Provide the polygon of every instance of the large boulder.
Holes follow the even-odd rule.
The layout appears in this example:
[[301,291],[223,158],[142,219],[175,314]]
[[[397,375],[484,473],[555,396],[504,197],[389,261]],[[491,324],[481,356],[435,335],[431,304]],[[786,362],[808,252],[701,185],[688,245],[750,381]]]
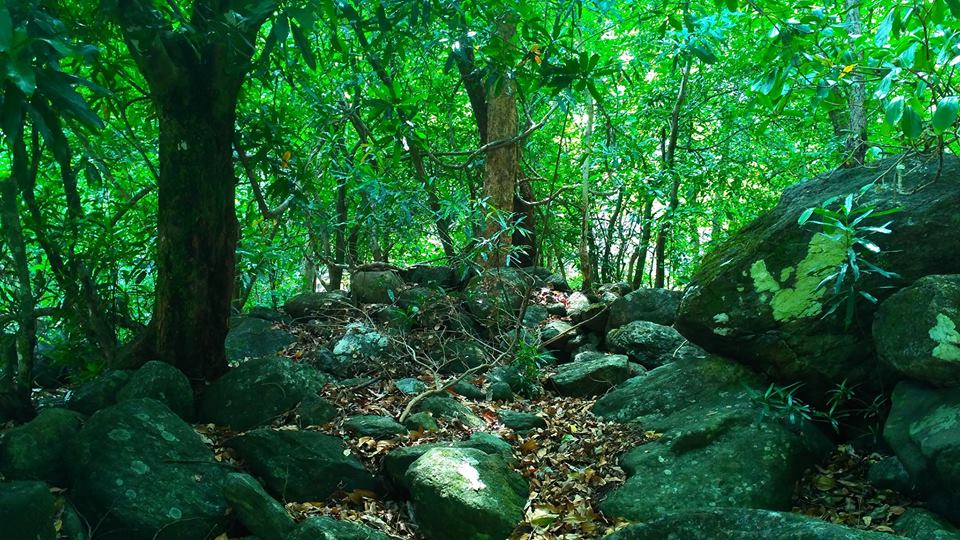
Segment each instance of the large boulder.
[[865,257],[883,269],[900,274],[903,280],[893,280],[876,275],[865,276],[856,286],[882,300],[893,291],[885,286],[904,286],[926,275],[960,273],[960,235],[956,234],[960,221],[960,159],[947,155],[942,162],[925,157],[895,158],[864,167],[838,170],[787,189],[776,208],[757,219],[705,257],[681,303],[676,326],[688,339],[709,351],[741,361],[785,384],[804,381],[803,394],[813,401],[826,402],[827,392],[842,380],[854,385],[872,381],[879,373],[869,332],[875,305],[863,299],[857,302],[856,323],[847,328],[842,314],[823,317],[831,298],[828,288],[819,286],[847,257],[846,244],[825,235],[812,225],[799,226],[797,222],[804,210],[822,205],[828,198],[858,193],[865,185],[876,183],[855,202],[860,208],[875,204],[880,211],[897,207],[903,209],[893,216],[865,219],[863,226],[880,225],[893,218],[892,234],[876,237],[883,252]]
[[180,370],[168,363],[157,361],[149,361],[132,374],[129,381],[117,394],[117,402],[132,399],[152,398],[162,402],[180,417],[188,421],[192,420],[194,416],[194,396],[188,379]]
[[324,500],[340,489],[348,492],[356,489],[377,490],[377,485],[374,478],[352,454],[346,449],[342,440],[326,434],[310,431],[273,430],[268,428],[260,428],[231,439],[228,444],[243,461],[247,469],[263,481],[268,491],[283,501],[303,502]]
[[663,437],[630,450],[619,461],[628,475],[627,481],[604,500],[601,507],[607,516],[639,521],[652,520],[666,512],[688,511],[719,506],[774,509],[790,509],[795,485],[807,468],[830,452],[832,445],[820,431],[800,419],[791,425],[783,419],[763,417],[760,407],[752,401],[761,388],[755,376],[743,367],[729,360],[713,357],[673,362],[630,380],[599,400],[594,407],[594,413],[606,418],[624,422],[635,422],[647,429],[662,433]]
[[884,427],[884,438],[896,454],[911,477],[928,499],[931,508],[960,524],[960,388],[944,389],[935,389],[919,383],[905,381],[898,384],[892,395],[892,407]]
[[398,274],[392,271],[365,271],[355,272],[351,277],[351,291],[354,301],[360,304],[385,304],[394,302],[400,290],[404,287],[404,283]]
[[288,299],[282,309],[293,318],[306,320],[315,319],[323,320],[328,319],[345,319],[354,308],[346,294],[341,291],[331,291],[327,292],[314,292],[302,293]]
[[382,464],[383,472],[394,487],[408,490],[409,486],[406,482],[406,473],[412,464],[429,451],[438,448],[467,448],[477,450],[489,455],[497,456],[508,463],[513,461],[513,449],[511,445],[497,436],[482,432],[475,432],[468,440],[462,441],[428,443],[410,446],[400,447],[390,451],[384,458]]
[[402,271],[401,275],[407,283],[428,287],[434,287],[453,288],[457,286],[458,277],[456,273],[451,267],[445,266],[439,266],[417,265],[408,268]]
[[883,302],[877,313],[873,328],[873,333],[880,360],[902,376],[937,386],[960,386],[960,293],[960,275],[931,275],[920,279],[912,285],[901,290]]
[[638,289],[625,295],[611,303],[609,308],[608,331],[625,325],[635,321],[646,321],[669,327],[674,324],[682,295],[682,292],[665,289]]
[[95,378],[83,383],[76,388],[67,393],[66,407],[86,415],[91,415],[99,410],[115,404],[120,391],[130,380],[131,372],[122,370],[107,370]]
[[897,533],[914,540],[960,540],[960,530],[936,514],[921,508],[913,507],[908,509],[894,522],[894,527]]
[[293,531],[289,537],[285,537],[284,540],[390,540],[389,536],[384,533],[357,523],[325,517],[310,517],[303,522]]
[[73,484],[69,497],[89,523],[97,523],[97,538],[109,540],[201,540],[217,536],[228,525],[227,502],[223,495],[222,486],[227,473],[226,466],[215,461],[213,453],[194,430],[161,402],[151,399],[127,400],[94,414],[76,437],[69,461]]
[[48,487],[42,482],[30,481],[0,482],[0,538],[7,540],[55,540],[58,536],[55,526],[56,518],[56,502]]
[[69,456],[69,445],[82,426],[84,416],[77,412],[64,409],[51,408],[42,410],[37,417],[28,423],[10,430],[0,435],[0,475],[9,480],[41,480],[50,484],[63,487],[67,486],[67,463]]
[[707,354],[696,346],[691,344],[674,328],[647,321],[637,320],[612,330],[607,335],[606,341],[608,349],[612,352],[627,355],[631,360],[640,364],[647,368],[655,368],[670,362],[690,356],[703,356]]
[[742,508],[712,508],[691,512],[670,514],[646,523],[628,526],[609,536],[607,540],[660,540],[664,539],[679,540],[896,540],[897,536],[855,529],[799,514]]
[[415,461],[406,473],[406,480],[409,485],[416,518],[422,534],[429,540],[454,540],[473,539],[506,540],[523,518],[523,513],[528,495],[528,486],[523,477],[502,460],[478,450],[462,448],[437,448],[429,451]]
[[203,421],[231,427],[237,430],[245,430],[266,424],[280,415],[292,410],[303,402],[314,399],[328,380],[312,367],[294,362],[282,357],[269,357],[248,361],[233,369],[214,382],[205,392],[200,407],[200,416]]
[[238,521],[250,532],[262,540],[287,540],[295,527],[295,523],[282,505],[265,492],[262,486],[252,477],[246,474],[236,473],[230,473],[224,483],[224,494],[237,517]]
[[296,338],[288,331],[277,328],[274,321],[250,315],[242,317],[238,317],[238,321],[230,328],[225,343],[227,359],[231,361],[239,361],[250,358],[256,358],[274,355],[296,342]]
[[559,366],[556,373],[547,378],[547,385],[559,394],[566,396],[586,397],[599,395],[630,378],[632,371],[628,358],[624,355],[611,355],[599,353],[585,352],[577,356],[573,362]]

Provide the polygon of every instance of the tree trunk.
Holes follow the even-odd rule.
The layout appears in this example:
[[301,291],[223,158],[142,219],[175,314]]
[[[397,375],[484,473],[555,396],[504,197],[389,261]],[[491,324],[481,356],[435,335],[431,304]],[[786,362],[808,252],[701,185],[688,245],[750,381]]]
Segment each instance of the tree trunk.
[[[850,94],[848,99],[849,113],[848,132],[844,147],[846,155],[845,166],[858,166],[864,164],[867,147],[868,131],[866,107],[866,85],[863,72],[858,65],[850,74]],[[845,0],[845,8],[844,23],[850,35],[857,35],[863,32],[861,17],[861,0]],[[854,50],[855,59],[859,62],[862,56],[859,51]]]
[[[504,232],[502,224],[507,223],[512,219],[519,164],[518,144],[513,142],[495,146],[487,151],[484,175],[484,192],[491,215],[487,219],[485,237],[492,246],[485,264],[489,267],[505,266],[511,249],[512,237]],[[514,139],[517,135],[518,123],[515,82],[504,72],[496,75],[497,79],[490,87],[488,98],[487,134],[490,142]],[[515,33],[515,23],[507,21],[500,24],[498,37],[506,44],[512,43]]]
[[652,197],[645,202],[642,214],[641,239],[637,249],[638,256],[635,266],[631,284],[634,288],[638,288],[642,285],[646,267],[649,247],[652,236],[652,213],[653,199]]
[[583,142],[585,149],[585,154],[581,173],[582,177],[581,188],[581,230],[579,248],[580,267],[583,280],[581,289],[585,291],[592,289],[594,278],[589,246],[590,226],[590,172],[592,163],[590,146],[592,142],[594,117],[594,103],[592,97],[588,92],[586,99],[586,115]]
[[[18,327],[15,339],[16,376],[14,378],[17,400],[24,405],[29,404],[32,385],[32,371],[36,337],[35,300],[33,295],[29,265],[16,196],[17,190],[17,182],[13,177],[0,179],[0,223],[4,232],[3,239],[6,243],[11,254],[17,282],[17,304],[16,319]],[[26,167],[15,166],[13,171],[25,171]],[[7,378],[12,374],[6,373]]]
[[675,170],[675,157],[680,128],[680,118],[682,110],[687,98],[688,88],[692,65],[692,60],[688,59],[684,67],[680,85],[670,119],[669,133],[663,146],[663,171],[671,181],[671,188],[669,202],[663,217],[655,248],[655,259],[656,265],[654,287],[663,288],[666,284],[666,246],[673,229],[674,214],[679,204],[679,188],[680,180]]

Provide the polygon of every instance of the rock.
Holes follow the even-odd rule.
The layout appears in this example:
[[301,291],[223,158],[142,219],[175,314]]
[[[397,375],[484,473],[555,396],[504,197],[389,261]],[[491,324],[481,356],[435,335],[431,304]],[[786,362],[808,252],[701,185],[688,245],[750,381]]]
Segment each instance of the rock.
[[715,507],[790,509],[795,484],[807,469],[830,452],[833,446],[816,428],[804,422],[790,426],[783,420],[762,417],[760,407],[751,400],[762,388],[755,375],[732,361],[713,357],[671,363],[634,378],[597,401],[592,412],[604,418],[637,424],[664,434],[660,439],[640,446],[626,453],[619,462],[628,475],[627,481],[604,499],[601,508],[607,516],[639,521],[655,519],[666,512],[687,511]]
[[897,533],[913,540],[960,540],[960,531],[944,519],[930,511],[915,507],[907,508],[906,512],[899,517],[893,525]]
[[283,308],[286,313],[295,319],[302,319],[306,320],[313,319],[345,319],[355,309],[346,294],[341,291],[319,292],[312,292],[299,294],[287,300]]
[[509,463],[513,462],[513,449],[511,445],[497,436],[482,432],[475,432],[469,439],[464,441],[429,443],[412,446],[400,447],[390,451],[383,460],[383,471],[393,485],[404,489],[408,487],[405,480],[405,473],[413,463],[430,450],[437,448],[467,448],[481,451],[486,454],[496,456]]
[[315,395],[304,397],[304,399],[296,409],[300,422],[300,426],[321,425],[332,422],[338,416],[339,412],[334,404],[323,398]]
[[[685,337],[708,351],[740,361],[784,384],[805,383],[800,395],[813,404],[826,402],[829,390],[842,381],[867,388],[882,374],[877,365],[869,329],[875,307],[869,300],[857,301],[856,324],[847,330],[842,316],[822,317],[830,298],[828,288],[817,288],[820,282],[846,258],[846,247],[820,233],[816,226],[798,226],[797,220],[805,209],[817,207],[830,197],[856,194],[863,186],[876,182],[875,186],[858,199],[858,208],[875,205],[881,210],[897,207],[903,209],[893,216],[892,234],[876,238],[883,252],[867,259],[885,270],[898,273],[904,279],[895,281],[874,274],[861,280],[857,287],[883,300],[895,290],[882,287],[907,285],[928,274],[960,274],[960,235],[955,234],[956,210],[960,204],[960,158],[945,156],[942,171],[938,159],[925,157],[906,158],[899,169],[896,157],[864,167],[839,169],[786,190],[777,207],[734,235],[704,258],[681,303],[676,326]],[[863,225],[882,225],[888,217],[864,220]]]
[[0,538],[7,540],[53,540],[57,538],[55,526],[56,517],[55,500],[45,483],[32,481],[0,482]]
[[107,370],[95,378],[82,384],[75,389],[68,393],[66,404],[67,408],[89,416],[101,409],[114,404],[120,391],[127,383],[131,376],[131,372],[119,370]]
[[733,508],[720,508],[670,514],[646,523],[628,526],[607,537],[608,540],[837,540],[897,540],[896,536],[850,528],[799,514],[755,509]]
[[565,305],[560,302],[547,304],[546,308],[549,315],[557,317],[562,317],[567,316],[567,309]]
[[35,408],[29,396],[24,396],[16,386],[11,381],[0,379],[0,423],[13,422],[20,423],[28,421],[34,417],[35,413]]
[[523,375],[520,370],[516,365],[509,365],[507,366],[496,366],[487,373],[487,380],[493,382],[502,382],[507,384],[514,391],[521,391],[525,383]]
[[233,362],[251,358],[256,358],[274,355],[296,342],[296,338],[290,333],[284,330],[275,328],[275,322],[271,320],[252,316],[240,317],[236,325],[231,327],[225,343],[227,359]]
[[293,362],[285,358],[274,357],[251,360],[233,369],[210,385],[205,392],[200,407],[200,416],[203,421],[231,427],[236,430],[241,431],[266,424],[276,417],[294,409],[303,401],[317,396],[327,379],[311,367]]
[[960,275],[933,275],[921,278],[912,285],[900,290],[882,303],[877,312],[873,327],[873,335],[880,360],[901,376],[937,386],[960,386],[960,303]]
[[359,437],[371,437],[378,440],[388,439],[392,439],[398,436],[407,434],[407,429],[402,425],[391,418],[383,416],[369,415],[351,417],[344,422],[343,427],[349,432],[354,434]]
[[874,486],[880,489],[889,489],[907,495],[911,495],[916,494],[916,487],[900,460],[895,456],[889,456],[870,466],[868,473],[868,481]]
[[612,330],[607,335],[607,345],[610,351],[619,354],[625,354],[632,360],[648,368],[655,368],[670,362],[690,356],[706,356],[706,353],[694,345],[690,344],[674,328],[647,321],[634,321]]
[[392,271],[362,271],[352,273],[350,287],[353,300],[359,304],[382,304],[393,303],[401,289],[404,288],[404,283],[398,274]]
[[884,437],[897,456],[912,479],[927,498],[930,508],[960,524],[960,388],[944,389],[934,389],[916,382],[904,381],[897,385],[891,398],[892,406],[884,428]]
[[534,280],[534,286],[538,288],[549,288],[556,291],[563,292],[569,292],[572,290],[566,280],[558,274],[544,267],[532,266],[517,269]]
[[607,332],[626,325],[636,321],[644,321],[666,326],[672,326],[675,321],[683,292],[664,289],[638,289],[624,295],[610,304]]
[[263,481],[268,491],[282,501],[293,502],[322,501],[340,489],[348,492],[356,489],[377,490],[375,479],[354,456],[347,451],[342,441],[333,436],[311,431],[277,431],[266,428],[260,428],[231,439],[228,444],[243,461],[247,469]]
[[447,266],[433,266],[420,265],[407,268],[401,272],[403,279],[408,283],[428,287],[456,288],[458,279],[453,269]]
[[388,338],[362,323],[351,323],[345,326],[345,334],[338,340],[333,349],[334,362],[327,370],[339,377],[347,377],[356,375],[372,369],[374,362],[382,359],[391,344]]
[[251,533],[263,540],[287,540],[295,527],[295,523],[281,504],[267,494],[259,483],[252,477],[246,474],[230,473],[224,483],[224,493],[226,498],[241,524]]
[[370,316],[373,321],[380,330],[390,330],[401,333],[406,332],[413,328],[414,318],[412,314],[401,308],[394,305],[381,305],[372,309]]
[[571,363],[559,366],[557,373],[547,378],[547,384],[559,394],[564,396],[585,397],[600,395],[622,382],[626,381],[630,376],[631,370],[627,356],[623,355],[609,355],[598,353],[582,353]]
[[513,391],[510,385],[502,381],[498,381],[490,384],[487,391],[490,400],[495,401],[512,401],[514,396]]
[[553,320],[545,324],[541,329],[540,336],[543,343],[551,342],[545,347],[551,350],[564,350],[570,341],[576,334],[573,330],[573,325],[565,321],[559,320]]
[[521,432],[539,428],[547,428],[547,423],[545,419],[535,414],[502,409],[497,413],[501,422],[506,427],[514,431]]
[[426,412],[420,412],[409,415],[404,422],[404,427],[411,431],[439,431],[439,426],[431,414]]
[[408,395],[416,395],[427,390],[428,385],[419,379],[411,378],[405,378],[394,381],[394,386],[402,393]]
[[97,538],[108,540],[199,540],[219,535],[228,523],[227,504],[222,489],[227,467],[215,461],[213,453],[194,430],[159,401],[151,399],[126,400],[91,416],[76,437],[69,463],[73,485],[69,493],[71,499],[88,522],[97,524]]
[[549,317],[549,314],[544,306],[534,304],[532,305],[528,305],[524,312],[523,321],[523,325],[529,328],[536,329],[544,321]]
[[310,517],[300,524],[293,533],[289,536],[289,540],[390,540],[389,536],[381,532],[356,523],[334,519],[327,517]]
[[133,373],[128,382],[118,393],[117,402],[133,399],[151,398],[160,401],[169,407],[172,411],[185,420],[190,421],[194,416],[194,400],[193,391],[187,378],[180,370],[169,364],[158,361],[149,361]]
[[536,280],[525,273],[513,268],[505,267],[487,270],[470,280],[464,292],[464,299],[467,309],[482,326],[489,329],[500,327],[505,329],[512,327],[511,321],[514,320],[526,297],[536,284]]
[[262,319],[274,323],[287,323],[291,322],[291,318],[286,314],[272,308],[264,306],[255,306],[249,310],[246,314],[247,317]]
[[489,361],[485,348],[477,340],[469,340],[451,339],[443,342],[440,350],[431,355],[435,362],[441,364],[441,373],[462,373],[470,369],[478,367]]
[[486,398],[486,394],[481,389],[474,385],[464,381],[460,381],[453,386],[452,390],[458,394],[472,400],[479,401]]
[[70,456],[69,445],[82,426],[85,417],[77,412],[64,409],[51,408],[42,410],[37,417],[28,423],[0,434],[0,475],[9,480],[41,480],[54,486],[67,487],[67,461]]
[[416,519],[422,534],[429,540],[458,540],[476,538],[495,540],[506,540],[523,518],[523,511],[528,495],[528,486],[523,477],[498,458],[473,449],[436,448],[429,451],[413,463],[405,474],[409,486]]
[[485,427],[486,423],[472,412],[472,410],[455,399],[447,397],[437,396],[433,396],[425,399],[418,404],[416,410],[430,413],[436,418],[443,418],[449,420],[456,420],[471,428],[476,429]]

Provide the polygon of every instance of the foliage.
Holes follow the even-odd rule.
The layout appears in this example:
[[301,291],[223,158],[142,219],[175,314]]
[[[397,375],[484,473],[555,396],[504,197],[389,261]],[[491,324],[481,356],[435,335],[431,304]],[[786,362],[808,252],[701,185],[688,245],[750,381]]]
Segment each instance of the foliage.
[[[816,290],[826,289],[831,295],[824,318],[831,316],[842,306],[845,327],[849,328],[855,318],[857,298],[861,297],[874,304],[878,302],[877,298],[865,289],[864,283],[871,274],[887,279],[898,279],[900,275],[881,269],[868,258],[880,255],[883,249],[869,237],[879,234],[890,234],[892,221],[879,225],[867,225],[867,220],[895,214],[900,208],[880,210],[874,205],[860,205],[856,202],[874,187],[874,183],[864,185],[856,194],[832,197],[823,202],[821,206],[807,209],[801,215],[798,222],[801,226],[810,223],[822,226],[823,230],[817,233],[842,246],[846,253],[845,259],[819,283]],[[831,209],[835,204],[837,209]]]
[[804,384],[799,382],[784,386],[772,383],[762,392],[748,387],[748,392],[752,401],[760,407],[759,419],[768,418],[785,421],[794,426],[803,422],[816,422],[828,424],[834,431],[839,432],[844,423],[851,420],[876,424],[881,423],[885,399],[881,393],[868,402],[863,400],[858,396],[854,387],[845,379],[829,390],[826,395],[825,408],[819,409],[810,405],[797,397],[797,393]]

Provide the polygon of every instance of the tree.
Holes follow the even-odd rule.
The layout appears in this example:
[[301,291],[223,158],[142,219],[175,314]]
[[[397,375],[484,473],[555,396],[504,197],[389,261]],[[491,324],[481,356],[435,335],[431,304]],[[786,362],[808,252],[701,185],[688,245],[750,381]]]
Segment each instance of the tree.
[[159,116],[159,153],[157,271],[155,302],[150,328],[140,351],[177,366],[194,381],[212,379],[226,371],[225,342],[234,284],[238,224],[234,205],[236,180],[233,159],[237,100],[254,54],[257,32],[276,8],[272,2],[212,0],[193,0],[189,14],[181,12],[175,3],[165,15],[147,0],[120,0],[113,9],[128,49],[150,87],[150,95]]

